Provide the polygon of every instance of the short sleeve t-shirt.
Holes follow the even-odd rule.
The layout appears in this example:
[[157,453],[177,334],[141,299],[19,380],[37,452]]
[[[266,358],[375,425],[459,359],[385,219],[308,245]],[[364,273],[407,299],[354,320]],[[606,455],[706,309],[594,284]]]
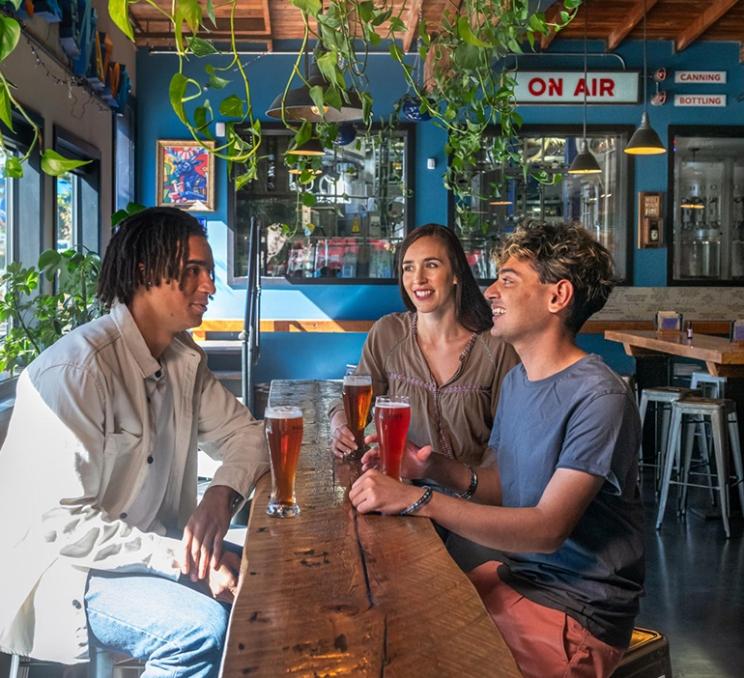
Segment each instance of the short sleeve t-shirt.
[[529,381],[523,365],[516,366],[505,378],[489,444],[490,463],[496,463],[500,473],[503,507],[535,507],[557,468],[575,469],[604,479],[603,485],[568,538],[554,553],[505,553],[500,574],[503,581],[534,602],[566,612],[604,642],[617,646],[628,645],[644,577],[642,511],[637,480],[637,454],[640,443],[640,423],[637,407],[625,383],[595,355],[588,355],[564,370],[543,380]]

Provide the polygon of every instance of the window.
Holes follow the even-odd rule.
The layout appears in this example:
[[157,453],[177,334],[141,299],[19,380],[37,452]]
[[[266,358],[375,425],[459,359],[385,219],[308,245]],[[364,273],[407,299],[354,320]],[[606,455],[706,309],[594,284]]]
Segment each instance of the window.
[[672,202],[670,210],[672,225],[672,282],[710,284],[720,282],[738,284],[744,283],[744,128],[735,129],[705,130],[705,136],[692,130],[686,133],[672,133],[674,153],[672,164]]
[[[360,133],[346,145],[335,145],[321,156],[310,159],[293,160],[286,154],[292,137],[284,130],[264,130],[257,180],[246,185],[235,193],[231,216],[234,225],[231,252],[231,279],[245,276],[247,268],[246,236],[251,219],[257,219],[262,237],[262,275],[304,282],[313,282],[346,279],[378,281],[393,281],[395,276],[394,263],[396,247],[405,236],[411,216],[409,201],[409,133],[406,128],[383,132],[373,130],[367,135]],[[297,181],[303,172],[312,181],[303,188]]]
[[[6,158],[12,153],[7,149],[0,149],[0,275],[5,274],[8,265],[12,260],[13,211],[12,207],[13,189],[13,180],[4,178],[4,173]],[[0,341],[6,334],[8,329],[7,320],[3,320],[0,324]],[[4,294],[4,289],[0,289],[0,294]]]
[[55,129],[55,148],[66,157],[90,161],[88,164],[55,178],[55,205],[54,246],[60,251],[71,248],[85,248],[98,252],[100,245],[100,207],[99,198],[100,176],[100,155],[97,149],[67,133]]
[[628,230],[630,207],[628,203],[628,164],[623,148],[627,138],[625,133],[593,133],[587,134],[588,145],[603,171],[598,175],[571,175],[567,172],[580,144],[580,137],[563,133],[533,135],[528,133],[521,138],[521,152],[532,172],[544,172],[550,181],[542,184],[533,178],[524,181],[521,169],[506,170],[506,177],[502,180],[503,169],[494,166],[488,160],[489,142],[485,140],[480,169],[473,178],[471,185],[473,196],[460,229],[468,258],[476,277],[489,280],[496,276],[495,254],[504,235],[518,226],[535,221],[579,223],[610,251],[615,261],[620,280],[628,280],[628,249],[630,245]]

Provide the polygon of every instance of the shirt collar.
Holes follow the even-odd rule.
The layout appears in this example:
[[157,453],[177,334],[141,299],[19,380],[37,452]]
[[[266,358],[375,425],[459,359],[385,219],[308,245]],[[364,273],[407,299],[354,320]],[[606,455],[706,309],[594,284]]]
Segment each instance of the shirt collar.
[[124,342],[145,379],[151,377],[159,378],[156,373],[161,372],[161,366],[158,360],[153,357],[131,313],[126,305],[117,301],[111,307],[111,316],[118,328]]

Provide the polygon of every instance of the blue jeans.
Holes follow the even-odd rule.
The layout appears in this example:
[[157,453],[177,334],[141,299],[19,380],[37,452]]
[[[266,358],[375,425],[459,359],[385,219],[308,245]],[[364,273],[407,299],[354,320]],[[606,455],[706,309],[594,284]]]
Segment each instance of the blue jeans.
[[90,571],[85,600],[91,644],[125,654],[146,662],[144,677],[149,678],[210,678],[218,675],[225,640],[230,607],[187,585],[157,576],[97,571]]

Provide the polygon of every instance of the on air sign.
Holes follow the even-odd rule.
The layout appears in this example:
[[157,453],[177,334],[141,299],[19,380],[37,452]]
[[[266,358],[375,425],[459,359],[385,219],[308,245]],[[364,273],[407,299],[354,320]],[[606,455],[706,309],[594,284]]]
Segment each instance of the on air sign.
[[540,72],[518,71],[516,75],[515,95],[517,103],[554,104],[583,103],[585,92],[587,103],[637,103],[639,96],[639,78],[637,72],[589,72],[585,80],[584,72]]

